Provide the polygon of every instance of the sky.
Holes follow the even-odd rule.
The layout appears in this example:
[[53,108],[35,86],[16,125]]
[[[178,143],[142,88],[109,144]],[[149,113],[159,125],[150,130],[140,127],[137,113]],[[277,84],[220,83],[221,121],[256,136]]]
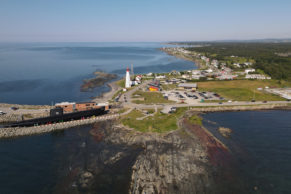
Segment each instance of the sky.
[[291,0],[0,0],[0,42],[144,42],[167,41],[193,41],[216,40],[239,40],[273,38],[291,38]]

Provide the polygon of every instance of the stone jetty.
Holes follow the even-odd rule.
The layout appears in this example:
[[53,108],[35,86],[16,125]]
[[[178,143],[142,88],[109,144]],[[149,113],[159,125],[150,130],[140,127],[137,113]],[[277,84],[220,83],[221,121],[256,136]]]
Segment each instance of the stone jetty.
[[21,136],[25,136],[29,135],[46,133],[59,130],[67,129],[73,127],[90,124],[92,124],[99,121],[104,121],[117,118],[121,115],[119,114],[112,114],[108,115],[105,115],[96,117],[92,117],[87,119],[70,121],[66,122],[43,125],[30,127],[26,127],[6,128],[0,128],[0,138],[8,138]]

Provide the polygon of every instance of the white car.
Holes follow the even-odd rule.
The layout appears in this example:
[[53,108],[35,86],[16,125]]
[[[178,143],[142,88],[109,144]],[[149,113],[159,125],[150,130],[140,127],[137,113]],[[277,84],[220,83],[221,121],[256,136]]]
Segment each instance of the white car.
[[1,111],[0,110],[0,115],[2,115],[7,114],[5,112]]

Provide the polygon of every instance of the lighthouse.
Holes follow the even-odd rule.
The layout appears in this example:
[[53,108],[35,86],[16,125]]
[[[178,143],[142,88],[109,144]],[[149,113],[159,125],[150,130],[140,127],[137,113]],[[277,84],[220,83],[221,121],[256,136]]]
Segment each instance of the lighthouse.
[[126,73],[125,84],[125,88],[130,88],[131,87],[131,83],[130,76],[129,68],[127,68]]

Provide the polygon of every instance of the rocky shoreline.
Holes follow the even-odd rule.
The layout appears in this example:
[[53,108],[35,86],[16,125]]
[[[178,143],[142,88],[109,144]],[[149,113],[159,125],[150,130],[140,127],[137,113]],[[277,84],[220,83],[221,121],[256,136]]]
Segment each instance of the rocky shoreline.
[[[221,178],[225,177],[229,178],[231,175],[229,171],[221,169],[232,164],[231,154],[228,149],[210,133],[205,129],[199,125],[191,124],[187,119],[193,114],[198,113],[190,111],[178,121],[180,128],[181,129],[164,134],[139,132],[120,125],[118,121],[114,122],[100,122],[95,124],[89,133],[92,136],[95,143],[86,143],[85,148],[87,157],[85,163],[76,165],[71,171],[68,176],[72,184],[76,184],[76,187],[70,187],[66,188],[68,193],[100,193],[104,192],[133,193],[209,193],[225,193],[225,191],[236,191],[235,186],[221,187]],[[232,177],[227,183],[233,183],[237,180]],[[103,146],[96,148],[92,148],[95,146]],[[117,181],[115,177],[120,177]],[[93,152],[97,149],[98,153]],[[119,188],[118,192],[115,188]]]

